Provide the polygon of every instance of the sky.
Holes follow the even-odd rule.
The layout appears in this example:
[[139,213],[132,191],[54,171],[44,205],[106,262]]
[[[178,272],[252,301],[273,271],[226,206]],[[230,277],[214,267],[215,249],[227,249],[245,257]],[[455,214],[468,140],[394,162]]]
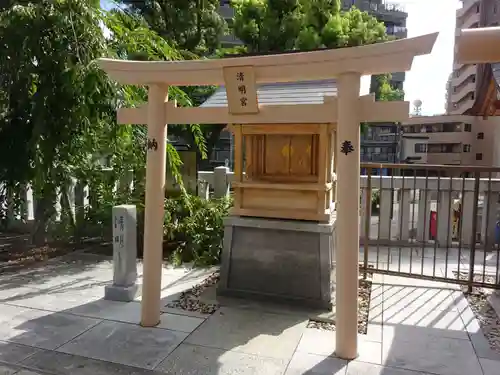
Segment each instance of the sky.
[[[407,72],[404,85],[405,99],[411,102],[418,99],[422,101],[422,115],[429,115],[445,113],[445,99],[446,83],[449,75],[452,71],[456,13],[456,9],[461,7],[461,2],[457,0],[388,0],[387,2],[401,4],[406,10],[408,14],[407,24],[408,32],[408,37],[413,37],[431,33],[439,32],[439,36],[431,54],[426,56],[420,56],[415,59],[411,71]],[[108,0],[101,0],[102,6],[109,9],[112,3]]]
[[396,2],[405,6],[408,16],[407,22],[408,38],[435,32],[439,32],[438,38],[430,55],[420,56],[415,59],[411,71],[407,72],[404,85],[405,95],[405,100],[412,102],[417,99],[422,100],[422,115],[430,115],[444,113],[445,109],[445,101],[446,83],[449,75],[452,71],[453,61],[454,40],[456,19],[456,9],[461,7],[461,3],[456,0],[400,0]]

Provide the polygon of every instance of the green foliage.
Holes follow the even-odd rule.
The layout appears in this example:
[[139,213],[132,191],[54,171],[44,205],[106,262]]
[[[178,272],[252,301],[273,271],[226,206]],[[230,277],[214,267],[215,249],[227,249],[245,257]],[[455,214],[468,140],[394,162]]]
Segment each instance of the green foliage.
[[384,74],[382,75],[378,75],[373,77],[371,86],[370,91],[375,93],[375,97],[377,101],[395,101],[404,100],[404,92],[405,91],[393,88],[390,84],[391,74]]
[[212,54],[219,46],[220,37],[224,34],[227,26],[225,22],[218,12],[219,0],[162,0],[148,1],[126,0],[118,0],[118,3],[125,5],[127,10],[143,17],[149,27],[173,46],[183,51],[200,55]]
[[115,90],[94,61],[106,53],[106,45],[99,23],[99,18],[95,16],[97,9],[84,0],[43,0],[34,4],[14,6],[0,13],[0,75],[2,79],[0,83],[0,140],[0,179],[9,183],[31,181],[38,202],[37,213],[41,220],[36,230],[43,234],[48,220],[53,214],[56,187],[66,185],[70,175],[78,164],[89,164],[93,155],[82,151],[82,147],[88,149],[98,144],[100,138],[107,138],[114,131],[111,119],[114,109],[113,98]]
[[372,213],[375,213],[379,212],[380,208],[380,189],[373,189],[371,193],[371,199]]
[[340,0],[280,0],[233,0],[232,4],[235,10],[233,29],[237,37],[244,42],[250,52],[301,50],[320,48],[336,48],[356,46],[375,43],[387,40],[385,26],[367,13],[353,7],[348,12],[341,12]]
[[223,220],[233,202],[229,198],[205,200],[195,196],[185,196],[177,199],[167,199],[165,205],[165,238],[172,243],[176,243],[176,247],[171,256],[172,262],[177,265],[183,262],[188,262],[193,261],[197,264],[210,265],[218,263],[220,258],[224,229],[223,224]]
[[[224,232],[223,220],[227,215],[232,203],[231,198],[204,200],[194,195],[181,195],[177,197],[165,199],[164,230],[164,251],[174,265],[179,265],[184,262],[193,262],[197,265],[211,265],[219,263]],[[113,194],[111,184],[106,186],[102,184],[94,197],[101,203],[95,207],[86,207],[85,220],[78,229],[84,238],[97,240],[99,242],[107,242],[112,241],[112,207],[125,201],[136,204],[138,221],[138,241],[139,257],[143,252],[144,226],[144,208],[143,201],[126,194]],[[70,224],[65,218],[60,222],[51,224],[51,234],[54,239],[69,241],[72,233]]]
[[[99,198],[92,205],[86,216],[87,220],[104,223],[98,216],[114,204],[128,202],[111,190],[100,196],[99,190],[108,182],[102,180],[102,159],[112,169],[110,178],[115,182],[131,169],[138,177],[144,176],[146,128],[141,126],[117,126],[116,121],[116,108],[136,106],[146,101],[148,91],[143,87],[123,86],[111,81],[98,67],[96,59],[104,56],[127,58],[140,56],[146,60],[179,60],[183,55],[151,30],[139,17],[118,10],[104,15],[93,2],[86,0],[41,0],[8,8],[0,13],[0,112],[0,180],[9,188],[17,188],[22,184],[31,184],[37,202],[35,215],[36,223],[33,238],[36,242],[45,242],[47,232],[55,216],[54,208],[58,189],[62,194],[62,202],[68,202],[66,190],[73,177],[91,186]],[[169,144],[166,151],[173,175],[181,182],[179,173],[180,159],[174,148]],[[182,106],[193,105],[190,97],[181,88],[171,88],[168,94]],[[188,129],[201,153],[206,154],[203,135],[199,126],[193,124]],[[63,207],[64,222],[76,232],[75,219],[67,207]],[[139,177],[135,197],[142,197],[143,181]],[[111,36],[106,39],[101,28],[103,21],[111,32]]]

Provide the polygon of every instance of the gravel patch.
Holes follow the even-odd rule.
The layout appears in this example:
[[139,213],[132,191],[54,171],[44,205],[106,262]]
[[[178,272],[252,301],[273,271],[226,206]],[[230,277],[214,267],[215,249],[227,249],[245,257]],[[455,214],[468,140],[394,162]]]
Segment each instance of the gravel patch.
[[[360,273],[358,293],[358,334],[367,334],[368,323],[372,286],[372,279],[373,275],[371,272],[367,272],[367,278],[365,279],[362,278],[362,269],[360,269]],[[307,328],[315,328],[317,329],[335,331],[335,321],[325,321],[310,319],[308,323]]]
[[[494,309],[490,304],[487,299],[493,290],[479,287],[473,287],[472,292],[468,294],[466,284],[460,288],[465,296],[480,325],[482,331],[493,351],[500,353],[500,320]],[[485,275],[483,280],[483,274],[474,274],[474,282],[496,283],[494,275]],[[468,280],[468,273],[461,271],[459,276],[461,280]],[[457,276],[456,272],[453,273]]]
[[219,304],[211,304],[200,301],[199,298],[205,289],[214,285],[217,284],[220,278],[219,272],[218,271],[210,275],[205,280],[184,292],[182,292],[179,298],[167,304],[166,307],[180,309],[209,315],[214,313],[219,308]]

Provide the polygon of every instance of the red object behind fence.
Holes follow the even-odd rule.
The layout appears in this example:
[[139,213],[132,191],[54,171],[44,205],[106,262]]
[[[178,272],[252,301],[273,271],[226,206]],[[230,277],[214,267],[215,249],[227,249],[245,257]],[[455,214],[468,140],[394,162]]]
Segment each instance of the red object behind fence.
[[435,240],[437,236],[437,212],[435,211],[431,211],[430,214],[430,223],[429,221],[430,229],[430,239]]

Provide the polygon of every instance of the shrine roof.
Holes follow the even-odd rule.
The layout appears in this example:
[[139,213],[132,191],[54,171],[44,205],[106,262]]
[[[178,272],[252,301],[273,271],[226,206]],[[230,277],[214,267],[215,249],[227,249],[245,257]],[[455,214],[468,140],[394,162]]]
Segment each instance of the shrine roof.
[[[323,104],[323,96],[336,96],[337,92],[336,82],[333,80],[307,81],[283,83],[273,83],[257,85],[257,93],[259,105],[283,105],[306,104]],[[227,101],[226,90],[224,86],[220,86],[200,107],[223,107],[227,106]]]

